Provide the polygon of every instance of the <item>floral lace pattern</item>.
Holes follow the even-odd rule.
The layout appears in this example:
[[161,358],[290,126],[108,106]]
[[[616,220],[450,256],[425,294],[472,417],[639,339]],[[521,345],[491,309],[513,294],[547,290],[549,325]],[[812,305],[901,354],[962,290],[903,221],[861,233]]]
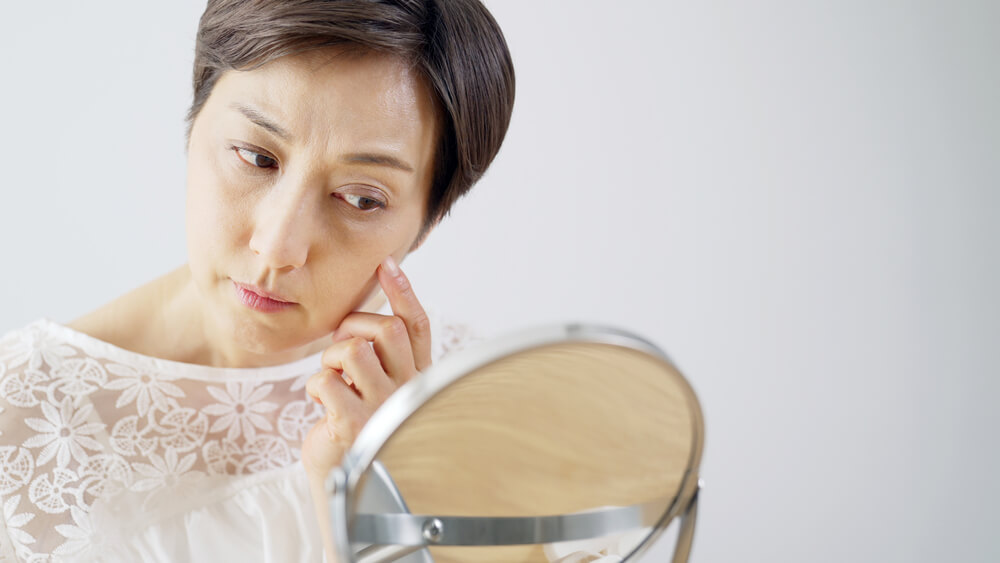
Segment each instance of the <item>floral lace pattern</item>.
[[[305,381],[319,369],[319,354],[284,366],[252,369],[207,368],[152,358],[122,350],[44,319],[5,335],[0,341],[0,491],[6,534],[0,534],[0,561],[57,561],[100,542],[101,529],[94,522],[113,517],[145,526],[165,511],[176,510],[178,499],[197,498],[197,493],[242,476],[290,467],[300,459],[302,442],[309,428],[322,416],[322,407],[305,396]],[[432,317],[436,358],[471,339],[461,328],[437,331]],[[98,504],[108,511],[97,517]]]

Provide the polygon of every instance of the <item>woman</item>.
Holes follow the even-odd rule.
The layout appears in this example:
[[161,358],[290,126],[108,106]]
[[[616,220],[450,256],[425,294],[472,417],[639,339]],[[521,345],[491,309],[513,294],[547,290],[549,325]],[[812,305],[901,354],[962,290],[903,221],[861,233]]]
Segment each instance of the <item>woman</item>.
[[313,561],[333,557],[323,482],[373,411],[397,388],[431,364],[433,324],[398,266],[488,167],[504,138],[513,103],[513,71],[503,35],[479,0],[210,1],[199,24],[194,71],[194,99],[188,115],[187,227],[189,263],[65,326],[41,320],[0,339],[0,494],[5,505],[0,556],[23,561],[52,560],[261,561]]

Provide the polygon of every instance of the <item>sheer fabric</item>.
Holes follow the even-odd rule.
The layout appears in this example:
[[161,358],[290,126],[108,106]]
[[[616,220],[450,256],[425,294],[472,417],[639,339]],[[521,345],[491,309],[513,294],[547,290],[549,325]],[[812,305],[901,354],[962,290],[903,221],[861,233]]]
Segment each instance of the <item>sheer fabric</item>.
[[[127,351],[43,318],[0,338],[0,498],[0,561],[206,561],[313,562],[322,560],[322,547],[300,455],[305,432],[322,416],[322,408],[305,395],[306,380],[320,369],[320,353],[286,365],[258,368],[218,368],[168,361]],[[474,339],[465,326],[443,323],[431,309],[434,360]]]

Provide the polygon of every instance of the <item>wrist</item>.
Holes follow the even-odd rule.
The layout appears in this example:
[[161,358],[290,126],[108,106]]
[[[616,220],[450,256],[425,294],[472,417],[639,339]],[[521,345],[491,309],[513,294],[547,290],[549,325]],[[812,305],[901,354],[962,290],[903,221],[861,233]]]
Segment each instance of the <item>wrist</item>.
[[332,465],[319,467],[308,463],[303,463],[310,487],[314,489],[325,489],[325,483],[331,472],[337,465]]

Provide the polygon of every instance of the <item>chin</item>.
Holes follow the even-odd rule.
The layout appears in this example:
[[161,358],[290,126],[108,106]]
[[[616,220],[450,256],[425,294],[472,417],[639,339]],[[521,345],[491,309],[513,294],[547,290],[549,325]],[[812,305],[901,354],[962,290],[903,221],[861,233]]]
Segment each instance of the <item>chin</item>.
[[235,319],[231,328],[232,339],[237,346],[247,352],[257,355],[271,355],[291,352],[311,344],[325,335],[325,334],[308,332],[301,329],[295,330],[264,324],[248,319]]

